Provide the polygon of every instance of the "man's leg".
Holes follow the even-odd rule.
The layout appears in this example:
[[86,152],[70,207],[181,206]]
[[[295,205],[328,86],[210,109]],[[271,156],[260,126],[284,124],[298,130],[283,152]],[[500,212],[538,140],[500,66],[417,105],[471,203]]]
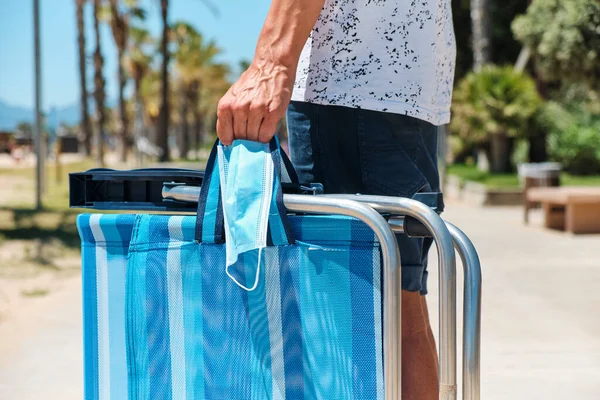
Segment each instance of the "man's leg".
[[436,367],[436,371],[438,371],[438,377],[439,375],[439,360],[437,356],[437,347],[431,326],[429,315],[428,308],[425,296],[424,295],[420,296],[422,308],[425,319],[425,323],[427,327],[427,336],[433,353],[436,355],[435,360]]
[[425,297],[418,292],[402,291],[402,400],[437,400],[439,391],[437,350],[432,336],[426,309]]
[[[410,197],[419,190],[436,190],[439,185],[435,157],[436,131],[431,125],[408,117],[333,106],[324,106],[293,102],[288,110],[288,129],[291,157],[302,182],[322,182],[327,193],[356,193]],[[438,398],[439,389],[437,352],[430,326],[424,295],[426,291],[426,275],[424,271],[429,244],[421,239],[410,239],[400,234],[397,238],[401,254],[403,270],[402,277],[402,390],[403,400],[433,400]]]

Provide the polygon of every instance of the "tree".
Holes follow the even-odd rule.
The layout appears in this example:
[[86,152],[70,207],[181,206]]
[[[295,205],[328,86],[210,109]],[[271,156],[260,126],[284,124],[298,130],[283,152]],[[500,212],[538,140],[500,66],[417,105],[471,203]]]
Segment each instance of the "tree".
[[516,18],[512,25],[513,30],[517,39],[532,51],[536,70],[544,80],[560,82],[564,85],[583,84],[593,91],[600,91],[600,3],[596,0],[573,0],[569,1],[553,0],[534,0],[527,10],[526,14]]
[[153,57],[150,55],[153,42],[149,32],[146,29],[135,26],[129,26],[129,34],[130,38],[124,64],[129,74],[134,81],[134,96],[139,99],[140,95],[141,85],[142,80],[148,71]]
[[552,160],[559,162],[564,170],[570,173],[578,175],[588,175],[600,173],[600,114],[592,110],[587,109],[579,104],[573,105],[549,101],[542,109],[538,116],[538,122],[548,133],[548,148]]
[[17,124],[16,129],[20,136],[28,139],[32,139],[33,137],[33,127],[31,123],[29,122],[24,121]]
[[86,63],[85,44],[85,31],[83,7],[86,1],[84,0],[76,0],[76,10],[78,37],[79,74],[80,88],[80,104],[81,116],[80,127],[84,140],[84,151],[87,156],[91,156],[91,145],[92,129],[89,116],[88,100]]
[[169,0],[160,0],[162,26],[162,30],[160,50],[162,56],[161,73],[161,99],[159,111],[157,131],[156,142],[163,152],[160,158],[161,162],[169,161],[170,157],[169,150],[168,136],[170,112],[169,111],[169,73],[168,68],[170,59],[170,55],[168,49],[169,29],[168,16]]
[[[522,44],[514,38],[510,25],[516,16],[525,12],[528,6],[527,1],[519,0],[487,0],[489,4],[489,15],[494,17],[489,19],[490,48],[494,50],[490,54],[489,62],[499,65],[513,64],[517,58],[522,48]],[[471,16],[471,0],[452,0],[452,11],[455,36],[457,44],[457,51],[455,80],[458,81],[473,69],[474,58],[473,49],[473,37],[472,32],[473,26]]]
[[491,34],[490,11],[489,0],[471,0],[472,39],[473,45],[474,70],[477,71],[481,69],[481,67],[491,61]]
[[175,53],[175,58],[180,96],[180,121],[181,125],[179,145],[181,157],[186,157],[190,143],[187,116],[190,111],[193,117],[193,147],[199,147],[202,143],[203,122],[200,102],[203,90],[208,81],[222,79],[218,72],[224,70],[214,63],[215,56],[219,54],[220,50],[213,41],[204,44],[202,35],[187,23],[179,22],[172,27],[173,39],[177,45],[177,49]]
[[243,59],[239,61],[239,64],[240,74],[244,72],[250,67],[251,63],[252,62],[246,59]]
[[202,100],[200,103],[200,114],[203,120],[203,127],[205,128],[209,127],[211,133],[215,132],[217,116],[217,106],[220,99],[227,91],[231,85],[231,83],[227,78],[230,74],[230,70],[227,65],[218,63],[211,66],[206,72],[204,81],[201,92]]
[[144,135],[144,129],[143,112],[144,106],[142,94],[142,82],[148,71],[152,60],[152,56],[148,55],[149,51],[147,49],[151,46],[152,42],[149,32],[145,29],[134,26],[129,26],[129,36],[128,47],[125,58],[124,63],[129,75],[133,78],[134,82],[134,134],[137,137]]
[[118,124],[118,128],[121,145],[121,150],[120,157],[122,162],[126,161],[130,140],[128,132],[129,130],[129,121],[124,94],[127,78],[125,72],[124,59],[128,44],[130,20],[133,18],[144,19],[145,15],[144,10],[137,6],[137,0],[124,0],[122,3],[118,0],[109,0],[109,18],[112,33],[117,49],[119,93],[119,114],[120,124]]
[[158,126],[159,110],[160,106],[162,85],[161,80],[161,71],[157,69],[149,69],[144,75],[141,81],[140,88],[140,93],[141,101],[144,105],[144,116],[147,122],[154,130],[153,134],[147,136],[152,139],[157,137],[156,130]]
[[97,157],[97,162],[99,166],[103,166],[104,140],[104,132],[106,120],[105,99],[105,81],[103,75],[103,71],[104,61],[101,50],[99,23],[101,0],[94,0],[94,10],[93,14],[96,45],[93,57],[95,70],[94,79],[95,88],[94,93],[96,104],[97,122],[96,143],[97,149],[96,153]]
[[[159,161],[167,161],[170,159],[168,145],[168,135],[170,118],[169,97],[169,78],[168,67],[170,59],[170,55],[168,50],[169,38],[169,30],[168,16],[169,0],[160,0],[162,26],[162,30],[160,51],[162,56],[161,73],[161,83],[162,89],[157,131],[157,145],[163,149],[163,154]],[[219,15],[218,10],[210,0],[201,0],[215,16]]]
[[482,67],[481,71],[469,73],[458,85],[455,91],[452,108],[453,116],[450,126],[451,132],[484,151],[490,161],[490,170],[494,173],[510,172],[511,168],[511,156],[513,142],[515,138],[526,136],[531,122],[541,103],[534,81],[525,74],[517,72],[511,67],[501,67],[489,65]]

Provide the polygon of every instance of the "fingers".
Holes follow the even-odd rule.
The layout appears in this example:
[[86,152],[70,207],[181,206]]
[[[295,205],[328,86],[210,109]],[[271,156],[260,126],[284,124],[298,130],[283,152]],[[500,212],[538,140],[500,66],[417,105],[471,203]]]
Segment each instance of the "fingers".
[[[285,109],[281,110],[281,107],[270,107],[263,102],[256,102],[249,104],[241,102],[235,102],[231,103],[227,94],[219,103],[218,109],[217,132],[219,138],[223,144],[230,145],[235,139],[245,139],[267,143],[272,138],[276,131],[278,122],[283,116]],[[274,109],[269,112],[269,108]]]
[[219,101],[217,112],[217,134],[221,142],[226,145],[230,145],[233,141],[234,137],[233,116],[230,103],[227,94]]
[[233,130],[235,139],[247,139],[247,130],[248,114],[247,110],[234,108],[233,115]]
[[267,113],[264,118],[260,127],[258,141],[264,142],[268,142],[272,138],[276,132],[278,123],[281,119],[285,113],[287,106],[287,102],[277,101],[272,101],[270,105]]
[[249,108],[247,128],[247,136],[248,140],[256,141],[260,141],[259,133],[264,119],[267,115],[266,114],[267,110],[267,106],[262,102],[255,101],[251,104]]
[[227,124],[223,118],[218,118],[216,126],[217,130],[217,135],[222,144],[229,145],[233,142],[234,138],[233,133],[233,129],[231,123],[231,119],[226,119],[230,122]]
[[265,143],[269,142],[276,132],[277,124],[279,121],[281,119],[273,114],[269,114],[266,118],[262,120],[262,123],[258,132],[258,136],[257,141]]
[[284,115],[291,96],[291,87],[293,83],[293,76],[290,76],[286,69],[276,68],[260,68],[251,73],[247,70],[219,102],[217,116],[217,133],[222,143],[227,145],[238,139],[245,139],[254,141],[267,142],[272,138],[276,131],[278,122]]

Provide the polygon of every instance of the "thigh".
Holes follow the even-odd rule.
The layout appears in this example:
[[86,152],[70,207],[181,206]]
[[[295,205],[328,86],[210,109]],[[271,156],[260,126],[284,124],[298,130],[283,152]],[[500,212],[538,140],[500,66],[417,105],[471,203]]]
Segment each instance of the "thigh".
[[408,116],[343,107],[318,105],[301,102],[291,102],[287,112],[288,134],[291,158],[301,178],[305,183],[318,182],[323,184],[326,192],[335,193],[356,193],[410,197],[420,190],[439,191],[439,178],[437,166],[437,127],[426,122]]
[[361,110],[358,122],[358,132],[360,147],[360,158],[363,177],[364,193],[371,194],[396,196],[409,198],[419,191],[439,191],[439,177],[437,163],[437,127],[427,122],[404,115]]
[[318,182],[323,184],[326,193],[358,193],[363,191],[358,138],[358,110],[353,108],[334,106],[326,106],[300,102],[292,102],[287,111],[288,133],[291,159],[298,172],[300,179],[307,183]]
[[[361,163],[363,178],[363,193],[368,194],[410,198],[420,191],[440,191],[437,161],[437,127],[427,122],[403,115],[377,112],[365,110],[360,113],[358,129]],[[397,235],[403,269],[402,276],[402,289],[410,291],[418,291],[422,294],[427,294],[427,256],[433,241],[429,239],[417,238],[409,238],[405,235]]]
[[[407,116],[342,107],[317,105],[292,101],[288,110],[288,133],[291,159],[303,182],[321,182],[328,193],[357,193],[403,197],[411,197],[418,191],[439,191],[439,176],[437,170],[437,128],[430,124]],[[407,237],[403,235],[397,235],[403,269],[402,286],[403,290],[426,292],[426,257],[432,240]]]
[[317,157],[318,143],[313,143],[317,136],[312,134],[316,129],[316,115],[312,104],[301,102],[291,102],[288,108],[286,116],[289,151],[291,160],[302,183],[323,183],[322,178],[317,170],[318,162],[314,159]]

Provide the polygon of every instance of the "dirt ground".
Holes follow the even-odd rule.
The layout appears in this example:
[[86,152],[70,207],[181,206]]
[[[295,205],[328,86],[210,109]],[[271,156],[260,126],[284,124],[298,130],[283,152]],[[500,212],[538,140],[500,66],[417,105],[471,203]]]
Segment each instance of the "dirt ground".
[[[39,213],[33,211],[35,187],[33,166],[35,161],[32,157],[27,157],[17,164],[8,155],[0,155],[0,324],[8,321],[29,305],[59,289],[65,279],[78,275],[80,270],[80,261],[77,247],[73,214],[64,211]],[[81,155],[65,155],[62,160],[66,165],[81,161]],[[48,176],[48,183],[54,185],[55,177]],[[62,185],[66,185],[66,169]],[[64,197],[65,209],[68,199]]]

